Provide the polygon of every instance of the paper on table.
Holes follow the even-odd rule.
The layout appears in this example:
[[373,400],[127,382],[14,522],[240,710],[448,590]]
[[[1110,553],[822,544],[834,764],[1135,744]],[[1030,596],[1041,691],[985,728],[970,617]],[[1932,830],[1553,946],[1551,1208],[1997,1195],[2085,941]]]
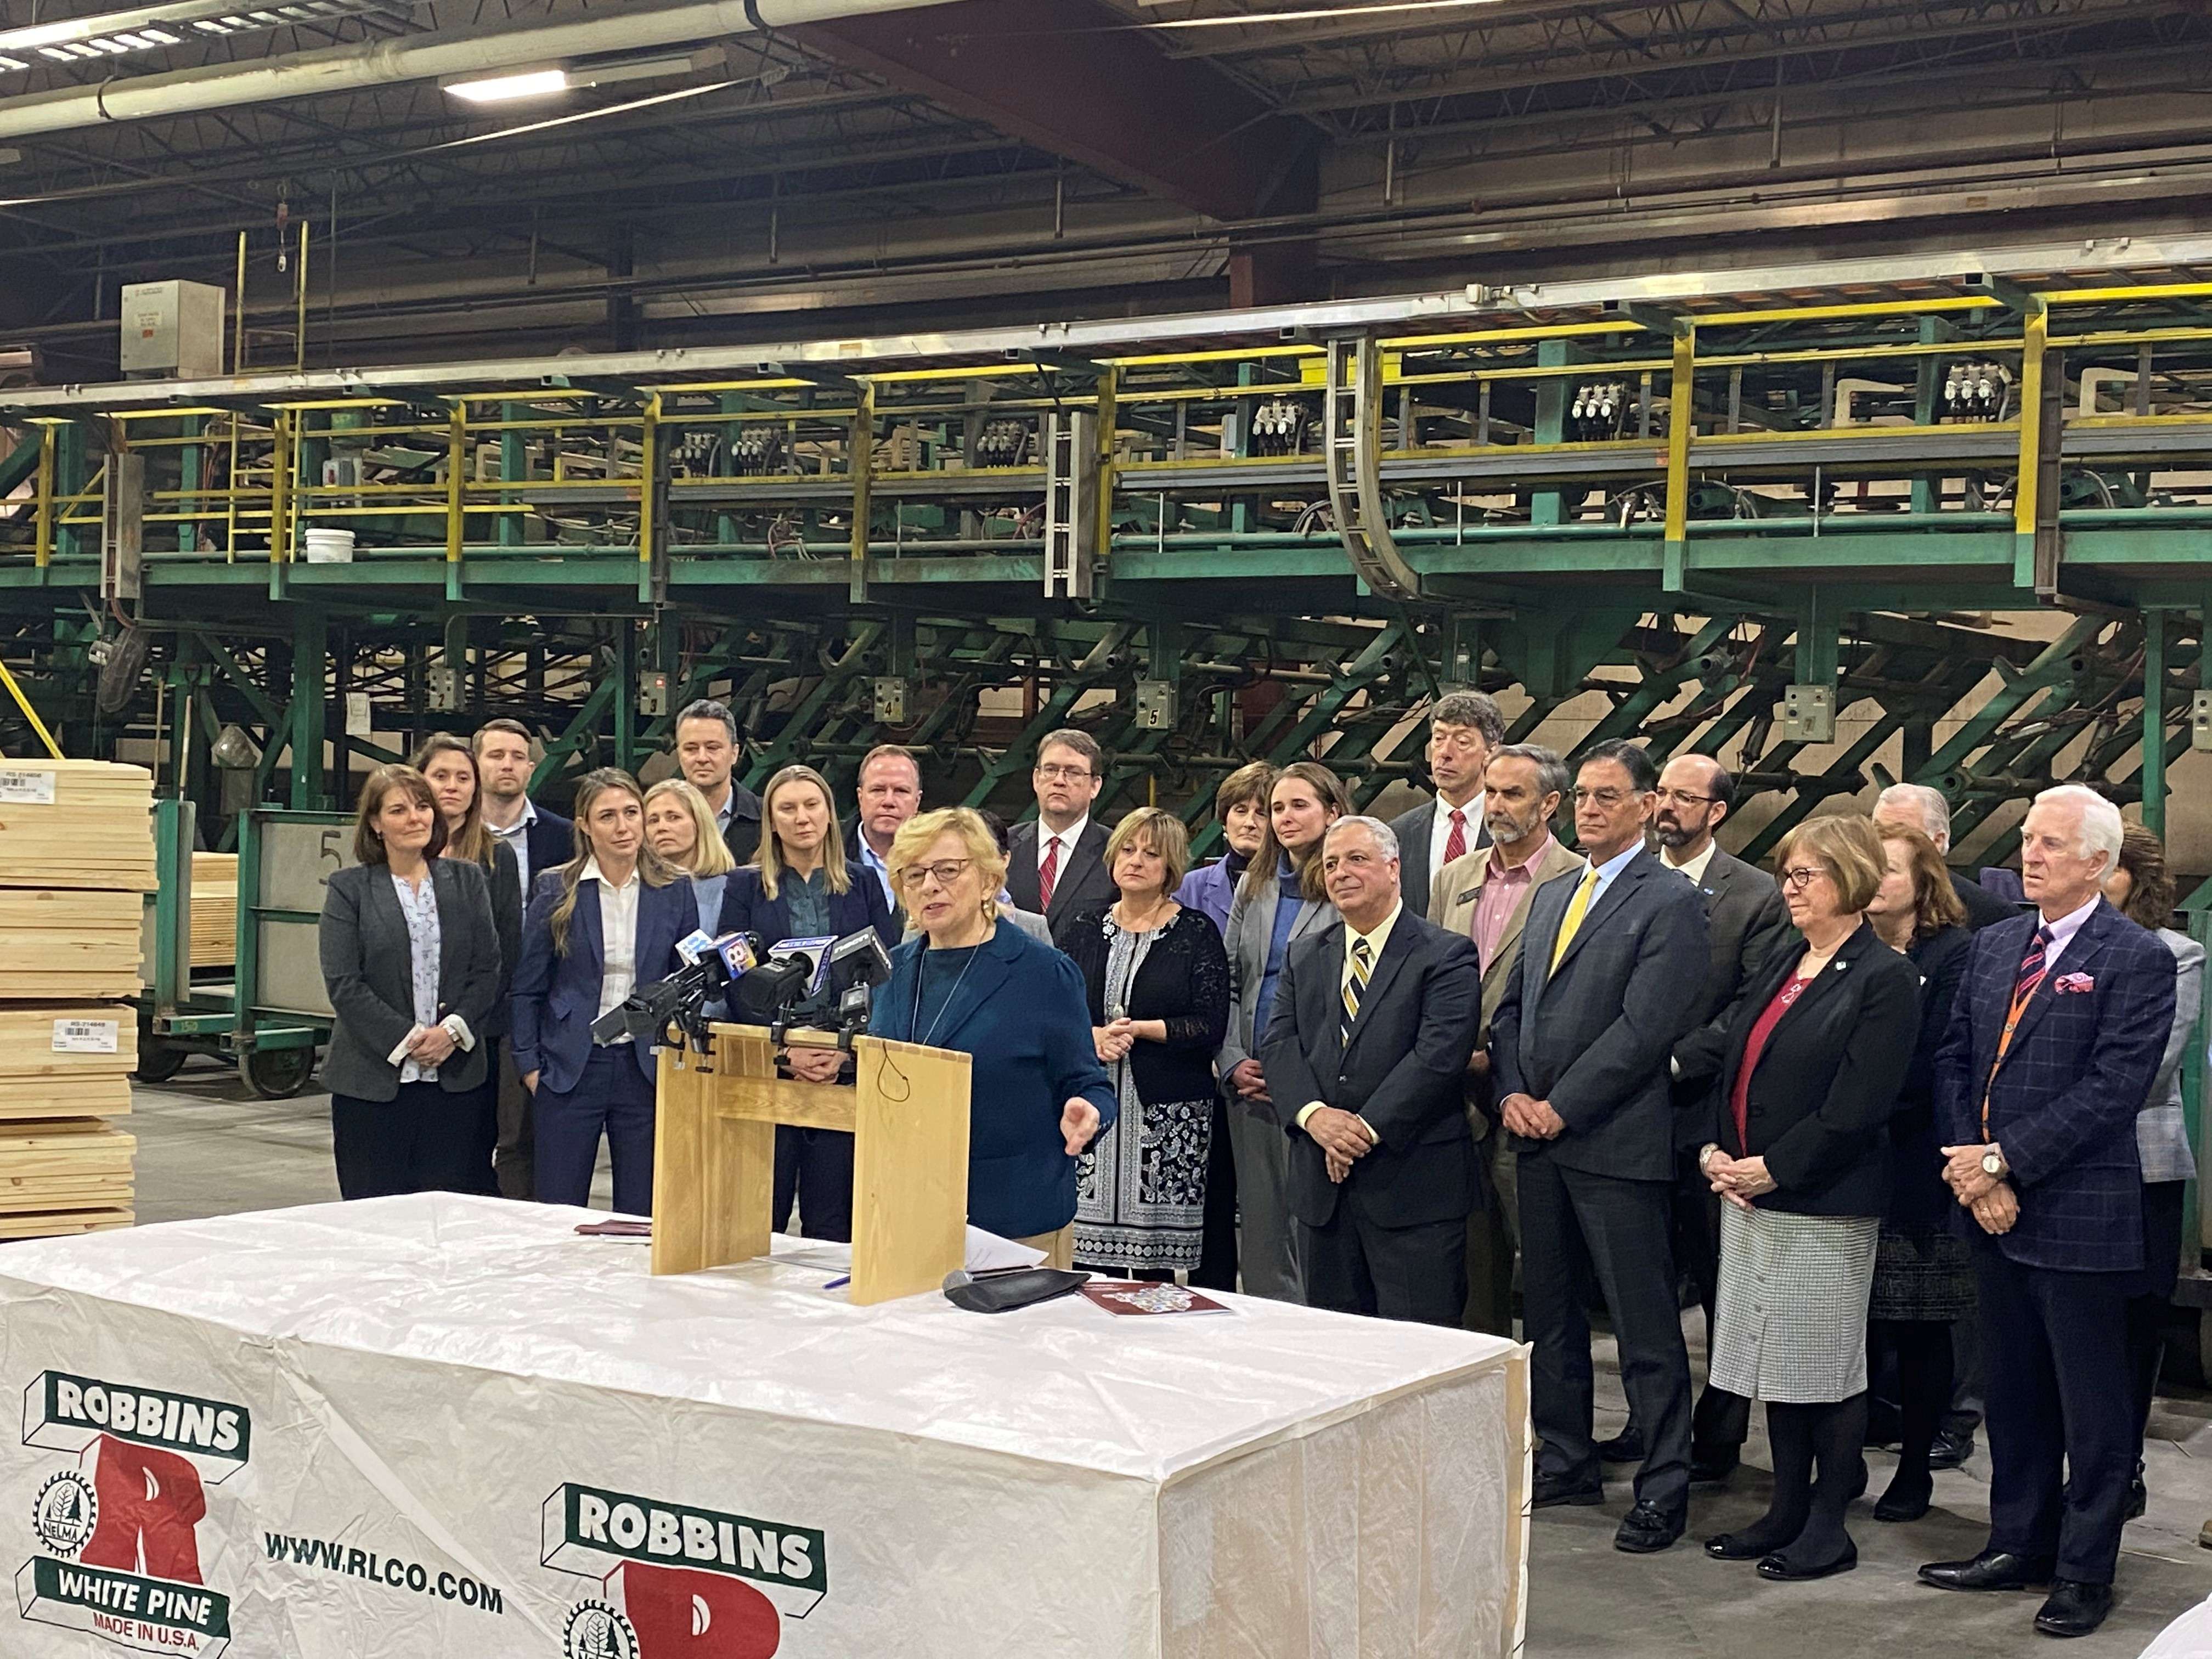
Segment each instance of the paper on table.
[[[1045,1253],[970,1225],[966,1228],[964,1268],[971,1273],[1037,1266],[1045,1260]],[[849,1243],[811,1243],[799,1250],[778,1253],[774,1259],[779,1263],[838,1273],[849,1273],[852,1264],[852,1248]]]

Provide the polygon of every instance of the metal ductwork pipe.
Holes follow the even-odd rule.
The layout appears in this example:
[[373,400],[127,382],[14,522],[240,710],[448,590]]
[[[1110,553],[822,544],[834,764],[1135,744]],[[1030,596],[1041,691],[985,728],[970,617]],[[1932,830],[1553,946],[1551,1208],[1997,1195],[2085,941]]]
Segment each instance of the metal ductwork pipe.
[[623,9],[570,21],[483,34],[431,34],[114,80],[101,86],[61,88],[0,101],[0,140],[35,137],[121,121],[170,117],[385,85],[527,68],[587,55],[688,46],[769,27],[789,27],[853,15],[915,9],[928,0],[693,0],[687,3],[652,9]]

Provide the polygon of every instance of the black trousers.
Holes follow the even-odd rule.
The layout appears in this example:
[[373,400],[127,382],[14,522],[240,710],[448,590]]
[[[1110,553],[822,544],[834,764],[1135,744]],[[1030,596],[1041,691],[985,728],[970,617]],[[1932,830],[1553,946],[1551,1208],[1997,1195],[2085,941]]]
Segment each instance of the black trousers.
[[492,1176],[488,1159],[493,1095],[483,1087],[451,1093],[436,1082],[400,1084],[394,1100],[380,1103],[334,1092],[331,1098],[334,1158],[342,1195],[348,1200],[431,1191],[481,1194],[490,1189]]
[[1600,1289],[1618,1338],[1622,1378],[1632,1419],[1645,1437],[1646,1456],[1635,1481],[1636,1497],[1673,1514],[1687,1503],[1692,1409],[1687,1354],[1681,1331],[1670,1241],[1671,1182],[1604,1177],[1564,1167],[1544,1152],[1523,1152],[1518,1171],[1522,1254],[1524,1333],[1532,1345],[1532,1419],[1540,1443],[1539,1472],[1573,1480],[1598,1480],[1602,1468],[1593,1439],[1593,1380],[1589,1328],[1580,1291],[1594,1280]]
[[1459,1328],[1467,1294],[1464,1218],[1398,1228],[1379,1226],[1355,1213],[1352,1205],[1340,1198],[1331,1221],[1323,1228],[1297,1222],[1309,1307]]
[[775,1132],[772,1227],[778,1232],[787,1231],[795,1201],[799,1208],[803,1237],[816,1240],[846,1242],[851,1241],[855,1136],[843,1131],[778,1125]]
[[2183,1237],[2185,1182],[2147,1182],[2142,1192],[2145,1267],[2132,1286],[2127,1306],[2128,1341],[2133,1376],[2136,1458],[2140,1460],[2163,1356],[2165,1328],[2170,1313],[2170,1299],[2179,1273]]
[[[1719,1198],[1698,1165],[1697,1149],[1678,1150],[1676,1177],[1672,1195],[1672,1238],[1677,1273],[1690,1282],[1704,1313],[1709,1357],[1712,1345],[1719,1268]],[[1739,1449],[1748,1437],[1751,1401],[1706,1381],[1692,1418],[1694,1455],[1711,1458]]]
[[2107,1585],[2113,1577],[2136,1455],[2133,1372],[2126,1338],[2126,1307],[2133,1274],[2063,1272],[2016,1264],[1985,1236],[1974,1242],[1984,1370],[1984,1410],[1992,1470],[1989,1548],[2056,1560],[2057,1577]]
[[528,1201],[535,1198],[533,1097],[514,1066],[511,1041],[503,1037],[499,1041],[496,1068],[494,1162],[500,1195]]
[[1231,1146],[1226,1103],[1218,1096],[1213,1105],[1205,1200],[1202,1213],[1201,1249],[1199,1267],[1188,1274],[1188,1284],[1196,1288],[1234,1292],[1237,1288],[1237,1195],[1235,1160]]

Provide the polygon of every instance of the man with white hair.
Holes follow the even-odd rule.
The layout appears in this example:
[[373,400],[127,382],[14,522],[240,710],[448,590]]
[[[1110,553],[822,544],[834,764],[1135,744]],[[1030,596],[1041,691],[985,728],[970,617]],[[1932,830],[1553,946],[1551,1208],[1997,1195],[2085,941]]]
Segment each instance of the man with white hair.
[[2082,1637],[2098,1629],[2107,1612],[2137,1449],[2126,1334],[2126,1300],[2142,1265],[2142,1182],[2135,1125],[2164,1052],[2175,1008],[2175,958],[2155,937],[2124,919],[2100,892],[2121,848],[2119,812],[2092,789],[2068,784],[2039,794],[2022,824],[2022,884],[2036,910],[1978,935],[1935,1066],[1935,1106],[1949,1185],[1972,1218],[1992,1469],[1990,1538],[1974,1559],[1923,1565],[1922,1580],[1953,1590],[2014,1590],[2049,1583],[2035,1628],[2053,1637]]
[[1324,886],[1342,921],[1293,940],[1283,968],[1260,1055],[1274,1112],[1291,1142],[1288,1190],[1306,1299],[1314,1307],[1457,1328],[1466,1303],[1466,1221],[1480,1198],[1474,1141],[1462,1103],[1463,1081],[1480,1020],[1480,974],[1473,940],[1431,924],[1401,902],[1399,842],[1390,827],[1372,817],[1350,816],[1328,830],[1322,851]]
[[[1899,783],[1882,790],[1870,815],[1877,823],[1893,823],[1923,830],[1948,859],[1951,843],[1949,803],[1940,791],[1925,785]],[[1967,911],[1967,927],[1975,933],[1995,923],[2013,919],[2019,912],[2004,900],[1953,868],[1948,872],[1954,891]]]

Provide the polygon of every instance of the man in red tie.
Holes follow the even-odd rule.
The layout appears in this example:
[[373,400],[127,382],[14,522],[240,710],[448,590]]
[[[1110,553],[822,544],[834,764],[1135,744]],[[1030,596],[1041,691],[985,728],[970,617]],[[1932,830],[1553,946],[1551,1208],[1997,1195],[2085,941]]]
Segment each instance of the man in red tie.
[[1486,694],[1472,690],[1451,692],[1438,699],[1431,711],[1425,759],[1436,798],[1398,817],[1390,825],[1401,847],[1401,887],[1407,906],[1422,915],[1429,912],[1432,877],[1451,861],[1492,842],[1484,823],[1483,779],[1489,757],[1504,741],[1504,721],[1495,701]]
[[1075,727],[1048,733],[1040,744],[1032,779],[1039,813],[1036,820],[1016,826],[1009,838],[1006,887],[1017,908],[1046,916],[1057,942],[1070,919],[1085,909],[1112,902],[1117,893],[1103,859],[1108,836],[1104,827],[1091,823],[1090,811],[1103,785],[1103,751],[1090,734]]

